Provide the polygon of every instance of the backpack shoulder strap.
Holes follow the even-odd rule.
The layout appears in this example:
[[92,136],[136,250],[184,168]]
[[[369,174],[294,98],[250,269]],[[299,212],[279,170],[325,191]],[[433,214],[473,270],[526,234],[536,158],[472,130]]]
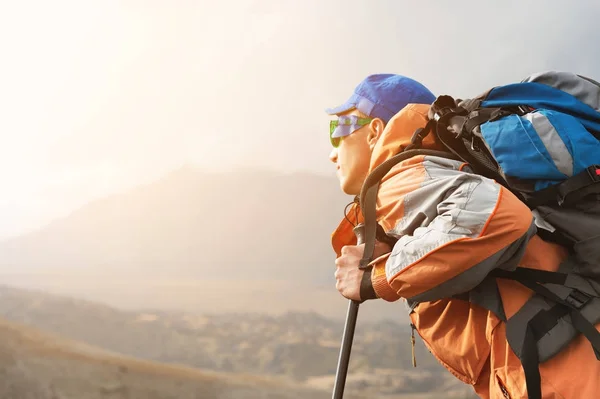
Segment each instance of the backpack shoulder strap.
[[[449,153],[435,150],[415,149],[420,144],[417,144],[418,138],[412,142],[415,144],[411,150],[410,146],[405,150],[384,162],[372,171],[367,177],[362,187],[359,199],[359,203],[364,217],[364,227],[365,249],[358,268],[364,269],[368,268],[368,264],[372,261],[376,240],[382,241],[392,245],[396,242],[385,234],[382,227],[377,222],[376,208],[377,196],[381,179],[396,165],[405,160],[418,155],[427,155],[459,160],[458,158]],[[421,141],[426,133],[424,129],[416,130],[414,137],[421,137]]]

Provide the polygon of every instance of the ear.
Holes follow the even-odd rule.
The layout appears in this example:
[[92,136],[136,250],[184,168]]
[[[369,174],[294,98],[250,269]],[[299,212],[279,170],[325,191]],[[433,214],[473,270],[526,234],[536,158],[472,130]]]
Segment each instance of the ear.
[[382,119],[376,118],[371,121],[369,125],[370,129],[367,138],[368,143],[371,150],[375,147],[375,145],[381,136],[385,127],[385,124]]

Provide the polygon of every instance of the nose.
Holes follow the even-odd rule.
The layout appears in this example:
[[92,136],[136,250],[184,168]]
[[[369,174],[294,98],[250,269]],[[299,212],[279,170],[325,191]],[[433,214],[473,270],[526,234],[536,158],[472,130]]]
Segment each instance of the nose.
[[329,155],[330,162],[337,163],[338,155],[337,148],[333,148]]

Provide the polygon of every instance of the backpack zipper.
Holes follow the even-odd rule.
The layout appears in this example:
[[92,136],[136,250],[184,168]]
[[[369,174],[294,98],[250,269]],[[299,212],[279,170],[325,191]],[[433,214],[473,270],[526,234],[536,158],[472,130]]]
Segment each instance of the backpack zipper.
[[501,391],[505,399],[511,399],[511,397],[509,393],[503,383],[501,379],[497,376],[496,377],[498,378],[496,378]]

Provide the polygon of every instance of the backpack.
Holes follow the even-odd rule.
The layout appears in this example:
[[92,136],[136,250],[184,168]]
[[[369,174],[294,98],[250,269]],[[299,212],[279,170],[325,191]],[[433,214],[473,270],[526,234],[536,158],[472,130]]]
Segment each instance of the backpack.
[[[360,266],[364,268],[371,261],[375,240],[384,238],[376,219],[376,201],[379,182],[394,165],[415,155],[423,154],[446,157],[466,162],[476,173],[495,180],[510,190],[533,211],[538,234],[542,239],[560,244],[569,249],[569,255],[556,273],[519,267],[511,271],[497,269],[488,276],[515,280],[534,291],[534,296],[509,320],[502,314],[497,314],[506,324],[506,334],[509,345],[522,362],[528,394],[531,399],[541,399],[539,364],[553,357],[580,334],[584,334],[591,344],[596,356],[600,361],[600,335],[594,325],[600,321],[600,83],[575,73],[553,71],[531,75],[521,82],[495,87],[472,99],[455,99],[448,95],[439,96],[431,106],[427,125],[413,133],[411,145],[379,166],[367,177],[360,194],[359,201],[364,217],[365,251]],[[430,133],[446,151],[421,150],[418,145]],[[460,297],[469,301],[469,292]]]

